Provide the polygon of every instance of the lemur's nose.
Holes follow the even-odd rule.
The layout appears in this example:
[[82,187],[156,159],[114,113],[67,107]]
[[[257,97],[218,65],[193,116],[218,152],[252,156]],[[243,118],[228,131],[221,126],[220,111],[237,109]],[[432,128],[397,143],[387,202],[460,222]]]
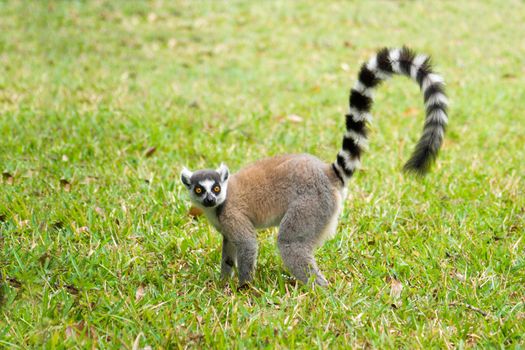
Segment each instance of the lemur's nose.
[[209,207],[214,206],[216,202],[214,198],[210,196],[206,196],[203,201],[203,205]]

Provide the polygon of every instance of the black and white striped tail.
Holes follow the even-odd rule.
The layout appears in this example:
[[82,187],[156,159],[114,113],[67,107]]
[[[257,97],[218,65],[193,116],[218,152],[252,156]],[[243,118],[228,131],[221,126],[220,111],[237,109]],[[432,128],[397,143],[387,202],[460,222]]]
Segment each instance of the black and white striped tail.
[[367,137],[368,130],[367,125],[371,118],[370,112],[373,101],[372,93],[374,88],[394,74],[406,75],[417,81],[424,96],[424,101],[426,109],[426,117],[422,135],[411,157],[403,168],[421,175],[428,171],[436,157],[442,143],[448,119],[447,114],[448,101],[444,89],[444,81],[440,76],[432,72],[430,59],[427,55],[416,54],[404,46],[400,49],[382,49],[360,68],[357,84],[351,89],[349,101],[350,108],[346,118],[346,132],[343,139],[342,148],[333,164],[334,171],[345,183],[359,166],[362,153],[367,149],[368,142]]

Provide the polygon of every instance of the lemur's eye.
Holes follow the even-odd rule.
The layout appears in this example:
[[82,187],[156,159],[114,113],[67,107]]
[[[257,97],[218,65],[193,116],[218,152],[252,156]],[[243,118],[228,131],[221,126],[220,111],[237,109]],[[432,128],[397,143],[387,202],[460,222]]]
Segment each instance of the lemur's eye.
[[213,188],[213,192],[218,193],[219,193],[221,189],[219,185],[217,185]]
[[202,189],[201,187],[196,187],[194,190],[195,193],[197,194],[201,194],[203,190]]

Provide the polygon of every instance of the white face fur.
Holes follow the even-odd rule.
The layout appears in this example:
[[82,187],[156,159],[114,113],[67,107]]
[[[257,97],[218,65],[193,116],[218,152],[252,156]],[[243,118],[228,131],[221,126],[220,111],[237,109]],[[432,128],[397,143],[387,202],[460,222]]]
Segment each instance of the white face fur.
[[229,173],[228,169],[223,163],[217,170],[209,170],[209,169],[192,172],[186,168],[183,169],[181,173],[181,180],[189,192],[191,201],[197,206],[201,208],[213,208],[218,206],[224,202],[226,198]]

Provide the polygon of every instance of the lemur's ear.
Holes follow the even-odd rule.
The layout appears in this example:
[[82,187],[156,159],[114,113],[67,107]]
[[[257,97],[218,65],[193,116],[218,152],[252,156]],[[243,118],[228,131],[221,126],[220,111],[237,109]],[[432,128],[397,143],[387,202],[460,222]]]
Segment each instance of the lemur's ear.
[[229,175],[229,170],[227,166],[223,163],[221,163],[220,167],[216,170],[220,177],[222,183],[228,179]]
[[182,170],[181,175],[181,180],[184,185],[189,189],[191,185],[191,177],[193,173],[188,169],[185,166]]

